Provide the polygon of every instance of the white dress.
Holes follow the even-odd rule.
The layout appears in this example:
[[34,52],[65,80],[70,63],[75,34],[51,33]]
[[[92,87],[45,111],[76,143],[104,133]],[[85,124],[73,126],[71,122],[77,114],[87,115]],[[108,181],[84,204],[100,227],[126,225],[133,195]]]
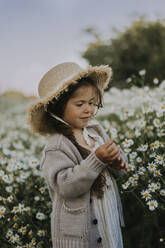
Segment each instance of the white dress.
[[[123,248],[123,243],[121,230],[119,216],[117,204],[117,198],[115,192],[114,180],[107,169],[104,170],[104,175],[106,178],[106,183],[109,187],[105,189],[103,198],[102,199],[98,199],[98,198],[94,196],[92,197],[95,214],[99,224],[98,227],[99,232],[101,237],[102,237],[102,243],[104,248]],[[95,151],[100,145],[104,144],[102,137],[89,132],[86,128],[84,128],[83,133],[84,138],[89,146],[91,146],[89,136],[93,138],[95,140],[95,144],[92,150]]]

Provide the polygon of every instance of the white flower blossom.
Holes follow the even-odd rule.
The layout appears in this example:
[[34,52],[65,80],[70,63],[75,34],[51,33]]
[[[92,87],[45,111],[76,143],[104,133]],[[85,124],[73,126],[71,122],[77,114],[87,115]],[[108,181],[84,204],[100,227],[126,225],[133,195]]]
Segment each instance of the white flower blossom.
[[151,192],[155,192],[157,189],[157,184],[156,183],[152,183],[148,185],[148,190]]
[[153,81],[153,82],[156,86],[159,82],[158,78],[154,78]]
[[129,187],[130,183],[131,182],[126,181],[128,182],[124,182],[126,183],[122,184],[122,188],[125,189],[127,189]]
[[128,148],[134,144],[134,141],[131,139],[124,139],[126,140],[122,142],[122,143],[124,147],[124,148]]
[[156,169],[157,165],[156,164],[152,162],[153,163],[148,163],[148,167],[147,167],[150,172],[152,172]]
[[19,242],[20,240],[20,236],[19,238],[18,234],[14,234],[16,235],[12,235],[9,240],[9,242],[13,243],[14,244]]
[[160,194],[161,196],[165,196],[165,190],[163,188],[161,191],[160,189]]
[[145,170],[146,171],[145,167],[141,166],[143,167],[139,167],[138,172],[139,175],[144,175]]
[[3,206],[0,206],[0,219],[4,217],[6,210],[7,209]]
[[39,212],[36,214],[36,218],[39,220],[43,220],[47,218],[46,217],[43,213]]
[[163,156],[157,155],[155,159],[155,162],[162,165],[164,161],[163,160]]
[[143,69],[139,71],[139,75],[142,76],[144,76],[146,74],[146,70],[144,69]]
[[133,152],[129,154],[130,159],[135,159],[137,156],[137,152]]
[[142,190],[141,195],[142,195],[142,199],[143,197],[146,201],[150,199],[151,199],[151,195],[149,191],[150,190]]
[[158,203],[157,200],[152,200],[148,202],[147,201],[147,205],[149,205],[149,209],[152,211],[156,209],[158,207]]
[[148,144],[143,144],[145,145],[141,144],[137,149],[139,151],[147,151],[148,147]]
[[154,119],[153,122],[154,126],[157,127],[161,127],[161,121],[158,119]]

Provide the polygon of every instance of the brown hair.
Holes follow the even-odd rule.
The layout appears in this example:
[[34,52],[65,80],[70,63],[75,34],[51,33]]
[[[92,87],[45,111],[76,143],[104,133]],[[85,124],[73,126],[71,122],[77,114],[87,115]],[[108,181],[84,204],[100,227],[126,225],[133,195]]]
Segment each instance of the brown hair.
[[53,113],[57,115],[58,117],[62,118],[64,113],[65,108],[68,101],[73,95],[77,89],[83,86],[93,86],[95,90],[96,94],[96,104],[95,104],[97,108],[99,108],[103,107],[102,100],[102,95],[100,90],[97,86],[93,81],[92,79],[88,78],[81,78],[83,79],[79,79],[75,84],[71,84],[67,89],[67,91],[65,91],[61,94],[59,98],[57,99],[54,98],[47,106],[47,110],[49,113]]
[[[89,155],[90,151],[79,145],[70,127],[66,125],[58,120],[52,117],[50,113],[52,113],[56,115],[62,119],[63,115],[66,105],[68,101],[73,95],[76,90],[80,87],[85,86],[93,86],[96,91],[96,107],[99,108],[103,107],[102,103],[102,96],[101,92],[92,79],[88,78],[83,78],[79,80],[74,84],[71,84],[66,91],[63,92],[58,99],[55,99],[47,105],[47,116],[49,120],[51,120],[54,127],[54,132],[62,133],[65,136],[76,146],[84,160]],[[91,188],[91,193],[95,195],[99,198],[103,197],[104,189],[105,185],[106,187],[106,179],[102,173],[97,177]]]

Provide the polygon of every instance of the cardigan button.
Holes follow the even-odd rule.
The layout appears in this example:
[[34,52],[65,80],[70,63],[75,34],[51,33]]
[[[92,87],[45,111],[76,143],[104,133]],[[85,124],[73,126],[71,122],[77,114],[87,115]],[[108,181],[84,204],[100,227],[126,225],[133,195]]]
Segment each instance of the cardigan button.
[[102,238],[100,236],[97,240],[97,243],[101,243],[102,242]]
[[98,220],[96,219],[94,219],[93,222],[93,224],[96,224],[94,225],[98,224]]

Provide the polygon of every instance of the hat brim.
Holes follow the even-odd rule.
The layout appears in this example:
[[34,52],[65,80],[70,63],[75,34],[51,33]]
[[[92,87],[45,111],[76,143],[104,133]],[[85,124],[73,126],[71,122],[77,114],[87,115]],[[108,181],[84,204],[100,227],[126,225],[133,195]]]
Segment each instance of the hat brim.
[[48,104],[55,98],[59,99],[58,98],[61,94],[61,93],[67,89],[69,85],[76,83],[76,81],[80,79],[85,77],[89,77],[96,83],[98,87],[101,91],[102,92],[105,90],[109,83],[110,79],[112,75],[112,71],[110,67],[107,65],[103,65],[99,66],[94,66],[96,67],[89,66],[87,70],[83,70],[68,80],[67,80],[61,84],[58,89],[51,93],[50,96],[45,99],[36,101],[32,104],[30,106],[28,110],[28,113],[27,122],[30,126],[32,131],[40,134],[41,135],[45,135],[49,133],[45,131],[45,126],[47,125],[46,121],[47,121],[45,108],[47,104]]

